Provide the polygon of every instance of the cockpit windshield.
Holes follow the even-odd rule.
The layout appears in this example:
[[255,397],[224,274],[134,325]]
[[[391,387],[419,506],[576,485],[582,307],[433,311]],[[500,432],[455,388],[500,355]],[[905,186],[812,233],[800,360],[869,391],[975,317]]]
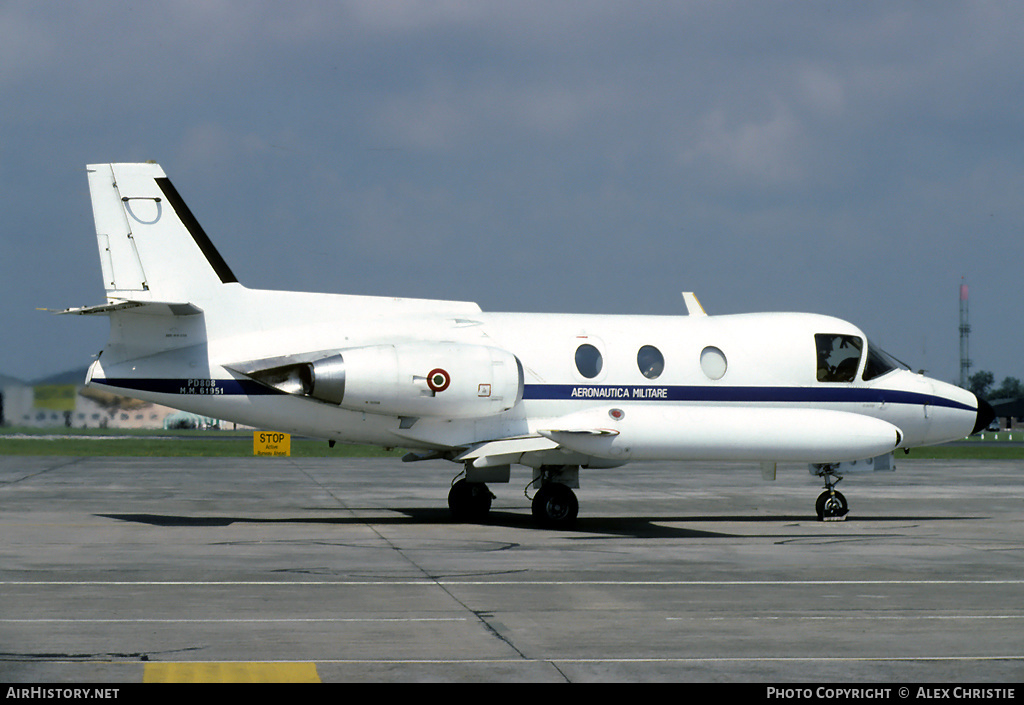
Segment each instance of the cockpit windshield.
[[[817,352],[817,378],[818,382],[841,383],[855,382],[865,344],[865,340],[858,336],[838,334],[815,334],[815,341]],[[867,342],[866,361],[862,377],[863,381],[870,381],[898,369],[909,369],[904,365],[872,343]]]
[[842,383],[853,382],[856,378],[864,345],[862,339],[857,336],[834,334],[815,334],[815,340],[817,351],[817,380],[821,382]]
[[874,379],[897,369],[908,369],[905,365],[886,353],[872,342],[869,340],[867,360],[862,378],[866,381]]

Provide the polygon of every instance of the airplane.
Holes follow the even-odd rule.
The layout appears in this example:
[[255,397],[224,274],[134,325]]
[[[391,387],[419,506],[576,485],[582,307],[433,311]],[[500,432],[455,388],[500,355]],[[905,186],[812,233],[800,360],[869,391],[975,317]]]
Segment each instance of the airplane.
[[578,517],[579,472],[646,461],[747,461],[760,466],[763,479],[774,480],[778,463],[804,463],[826,484],[814,507],[819,520],[843,520],[849,511],[846,498],[834,488],[846,472],[889,468],[894,451],[961,439],[989,425],[993,408],[966,390],[913,372],[881,350],[855,325],[833,317],[804,313],[707,314],[691,291],[683,294],[687,316],[484,312],[472,302],[248,289],[240,283],[158,163],[97,164],[86,166],[107,303],[61,311],[68,314],[108,316],[111,338],[87,372],[87,385],[207,416],[320,439],[407,449],[406,461],[445,459],[461,466],[450,487],[447,504],[457,521],[485,521],[494,498],[487,483],[509,483],[512,465],[529,467],[532,515],[542,527],[570,528]]

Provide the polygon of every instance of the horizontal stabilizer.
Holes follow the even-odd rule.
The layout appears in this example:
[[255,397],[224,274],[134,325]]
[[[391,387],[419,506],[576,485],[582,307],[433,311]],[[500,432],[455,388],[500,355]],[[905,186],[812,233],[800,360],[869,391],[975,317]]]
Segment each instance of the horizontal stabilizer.
[[166,302],[148,302],[124,300],[120,302],[86,307],[70,308],[53,312],[59,314],[88,315],[108,315],[121,312],[155,316],[190,316],[204,313],[201,309],[190,303]]

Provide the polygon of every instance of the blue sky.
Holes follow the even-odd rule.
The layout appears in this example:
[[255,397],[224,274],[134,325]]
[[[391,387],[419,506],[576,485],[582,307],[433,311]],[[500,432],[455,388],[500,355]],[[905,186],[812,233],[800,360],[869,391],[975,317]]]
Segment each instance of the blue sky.
[[205,0],[161,3],[4,3],[0,8],[0,201],[4,215],[0,235],[0,372],[27,380],[86,365],[107,339],[105,320],[50,316],[34,309],[100,303],[103,299],[84,165],[93,161],[159,161],[242,282],[250,287],[473,300],[486,310],[682,314],[681,290],[694,290],[709,313],[785,310],[822,312],[850,320],[909,365],[954,382],[959,374],[958,297],[962,277],[970,285],[972,368],[1024,379],[1024,231],[1024,4],[1013,2],[510,2],[466,1],[280,2]]

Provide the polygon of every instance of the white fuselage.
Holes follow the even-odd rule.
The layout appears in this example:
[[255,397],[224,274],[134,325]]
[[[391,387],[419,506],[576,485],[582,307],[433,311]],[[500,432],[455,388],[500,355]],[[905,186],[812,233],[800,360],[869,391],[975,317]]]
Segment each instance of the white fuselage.
[[[897,368],[869,381],[862,378],[867,356],[861,355],[853,381],[829,382],[817,380],[815,334],[851,335],[867,343],[864,334],[849,323],[823,315],[779,313],[711,316],[630,316],[488,313],[469,303],[250,290],[226,284],[217,305],[191,317],[125,312],[112,319],[112,342],[91,373],[91,380],[163,404],[222,419],[340,441],[428,449],[462,448],[497,439],[544,436],[543,431],[577,431],[556,439],[562,451],[610,461],[673,459],[717,459],[825,462],[858,459],[891,451],[898,444],[875,419],[898,429],[900,448],[939,443],[968,435],[975,424],[977,402],[970,392]],[[297,350],[328,354],[381,346],[412,346],[421,343],[494,348],[513,354],[522,366],[521,399],[507,410],[479,415],[382,413],[369,398],[363,408],[347,408],[305,396],[285,394],[258,384],[231,368],[239,361],[287,359]],[[639,367],[638,352],[649,345],[662,359],[660,372],[651,379]],[[580,369],[575,357],[582,344],[596,348],[601,367]],[[424,362],[421,374],[451,365],[442,353],[435,362]],[[446,368],[454,382],[473,372]]]
[[336,441],[415,449],[408,459],[442,458],[463,464],[464,477],[452,483],[448,501],[455,517],[482,517],[489,511],[491,495],[483,483],[508,482],[513,463],[533,467],[533,515],[543,523],[567,526],[579,508],[573,492],[580,467],[613,467],[633,461],[690,459],[759,461],[763,477],[773,478],[778,462],[808,462],[827,484],[815,507],[819,518],[845,517],[848,505],[834,487],[840,463],[889,455],[893,450],[960,439],[989,422],[993,410],[967,391],[909,372],[875,347],[850,323],[819,315],[782,313],[706,316],[692,294],[683,293],[689,316],[645,316],[485,313],[475,303],[256,290],[242,287],[159,164],[113,164],[87,166],[106,303],[64,312],[110,317],[110,341],[89,372],[88,383],[122,394],[221,419]]

